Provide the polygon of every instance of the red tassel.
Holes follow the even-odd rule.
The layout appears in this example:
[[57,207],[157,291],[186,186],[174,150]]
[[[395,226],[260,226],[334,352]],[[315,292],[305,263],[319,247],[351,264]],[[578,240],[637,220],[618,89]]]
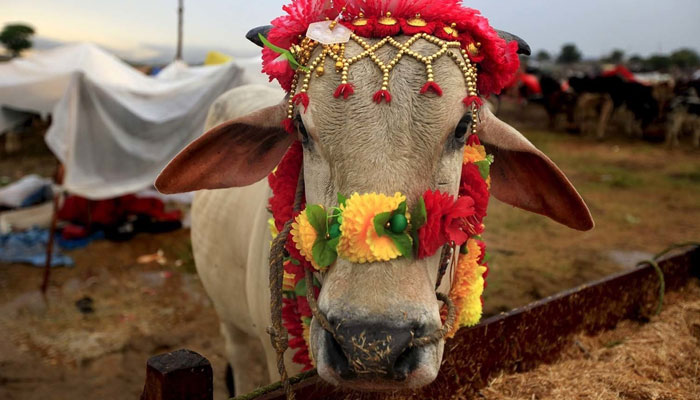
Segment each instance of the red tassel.
[[413,26],[409,25],[405,19],[399,18],[399,22],[401,26],[401,30],[404,35],[408,35],[410,36],[414,35],[418,33],[423,33],[432,34],[435,28],[435,22],[430,22],[426,23],[426,25],[421,27]]
[[473,103],[478,108],[482,106],[483,106],[483,101],[480,97],[476,96],[468,96],[463,99],[463,101],[466,107],[471,107]]
[[423,94],[427,93],[428,90],[431,90],[439,96],[442,96],[443,93],[441,88],[436,82],[432,81],[427,81],[421,89],[419,93]]
[[282,126],[284,127],[285,131],[291,135],[296,135],[296,132],[293,120],[292,118],[285,118],[282,122]]
[[476,146],[481,145],[481,143],[477,135],[470,135],[467,140],[467,145],[472,146]]
[[303,105],[305,113],[307,109],[309,104],[309,98],[306,92],[300,92],[294,96],[292,100],[294,104],[299,105]]
[[377,37],[380,38],[388,36],[392,36],[396,35],[400,32],[401,28],[400,24],[397,23],[393,25],[384,25],[377,22],[374,28],[373,37]]
[[386,100],[386,104],[391,102],[391,96],[388,90],[379,90],[373,95],[373,99],[376,103],[380,104],[382,100]]
[[346,99],[351,95],[354,93],[354,88],[352,84],[345,83],[338,86],[334,93],[334,97],[338,98],[342,95],[344,99]]
[[353,32],[359,36],[364,37],[373,37],[373,33],[376,22],[376,19],[372,17],[368,17],[366,25],[357,26],[350,24],[345,26],[349,28],[354,31]]

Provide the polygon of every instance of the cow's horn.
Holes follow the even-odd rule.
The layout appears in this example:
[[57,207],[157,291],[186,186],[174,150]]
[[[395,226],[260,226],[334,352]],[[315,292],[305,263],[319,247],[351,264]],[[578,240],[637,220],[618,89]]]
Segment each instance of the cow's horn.
[[254,28],[247,32],[246,38],[255,44],[260,47],[264,46],[258,35],[261,34],[267,38],[268,34],[272,27],[272,25],[265,25]]
[[[496,30],[499,36],[508,42],[512,41],[516,41],[518,44],[518,54],[530,55],[531,51],[530,46],[521,38],[517,36],[510,33],[504,31]],[[261,34],[266,37],[273,26],[269,25],[264,25],[252,29],[246,34],[246,38],[258,46],[263,48],[263,44],[260,40],[258,34]]]
[[526,42],[521,38],[513,34],[504,31],[496,30],[499,36],[507,42],[516,41],[518,44],[518,54],[523,54],[527,56],[531,55],[531,51],[530,47],[527,42]]

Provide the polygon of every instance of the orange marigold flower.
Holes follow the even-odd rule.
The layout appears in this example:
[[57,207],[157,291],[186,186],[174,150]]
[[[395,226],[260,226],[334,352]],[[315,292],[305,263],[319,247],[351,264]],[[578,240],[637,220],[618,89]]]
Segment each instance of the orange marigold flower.
[[341,233],[340,239],[337,247],[338,255],[352,262],[363,263],[367,262],[386,261],[397,258],[401,255],[390,236],[379,236],[376,232],[374,226],[374,217],[379,214],[396,210],[400,204],[406,200],[405,196],[397,192],[392,196],[387,196],[383,194],[370,193],[361,195],[356,193],[346,200],[345,204],[340,206],[344,222],[340,225]]
[[479,261],[481,258],[481,248],[477,240],[473,239],[469,239],[464,246],[467,246],[467,254],[459,254],[459,258],[452,285],[449,294],[450,299],[454,302],[457,314],[456,322],[447,336],[447,338],[452,338],[459,328],[465,326],[471,326],[477,324],[481,318],[482,310],[481,296],[483,292],[484,284],[484,280],[483,275],[486,271],[486,267],[479,265]]
[[317,233],[307,218],[306,211],[302,211],[296,218],[292,225],[290,233],[297,249],[304,258],[311,263],[314,268],[318,270],[320,269],[319,265],[314,261],[312,251],[313,245],[317,237]]
[[485,149],[483,145],[465,145],[464,152],[463,160],[463,164],[478,162],[486,159],[486,153]]

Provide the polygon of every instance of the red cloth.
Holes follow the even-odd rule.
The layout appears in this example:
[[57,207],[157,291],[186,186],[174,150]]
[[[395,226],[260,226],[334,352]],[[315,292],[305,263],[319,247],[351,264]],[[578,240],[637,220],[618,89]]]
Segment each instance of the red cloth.
[[541,86],[537,77],[532,74],[523,73],[519,75],[519,79],[525,87],[527,87],[530,93],[535,94],[541,94],[542,92]]
[[133,195],[128,195],[106,200],[91,200],[78,196],[72,195],[67,197],[58,213],[58,219],[84,226],[96,224],[107,226],[112,226],[124,221],[129,215],[146,215],[160,222],[169,221],[179,221],[182,217],[181,210],[166,212],[164,203],[156,198],[140,198]]
[[605,71],[601,74],[603,77],[620,76],[625,80],[629,82],[637,82],[637,81],[633,73],[623,65],[617,65],[616,67],[609,70]]

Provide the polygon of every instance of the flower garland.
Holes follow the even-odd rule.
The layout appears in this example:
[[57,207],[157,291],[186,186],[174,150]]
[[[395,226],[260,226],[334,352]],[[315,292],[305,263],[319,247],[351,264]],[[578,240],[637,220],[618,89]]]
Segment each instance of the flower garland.
[[[283,307],[283,322],[290,335],[289,346],[296,351],[292,359],[307,369],[313,368],[313,361],[308,350],[309,331],[312,315],[306,299],[305,267],[324,272],[338,257],[357,263],[386,261],[403,256],[422,258],[434,255],[445,243],[461,246],[449,294],[457,310],[457,323],[447,337],[452,337],[459,328],[478,323],[482,310],[482,295],[488,270],[484,243],[480,240],[489,197],[489,169],[493,158],[486,154],[476,135],[471,135],[465,146],[459,194],[457,198],[439,191],[426,191],[411,211],[407,210],[405,196],[399,193],[389,196],[382,194],[354,194],[347,198],[339,194],[339,206],[327,211],[320,205],[308,205],[300,212],[292,216],[292,204],[303,155],[300,143],[296,142],[286,154],[278,167],[268,178],[273,194],[269,201],[272,214],[271,229],[273,236],[282,229],[285,222],[293,217],[292,229],[285,246],[290,256],[284,262]],[[316,297],[320,291],[320,283],[315,281],[312,289]]]

